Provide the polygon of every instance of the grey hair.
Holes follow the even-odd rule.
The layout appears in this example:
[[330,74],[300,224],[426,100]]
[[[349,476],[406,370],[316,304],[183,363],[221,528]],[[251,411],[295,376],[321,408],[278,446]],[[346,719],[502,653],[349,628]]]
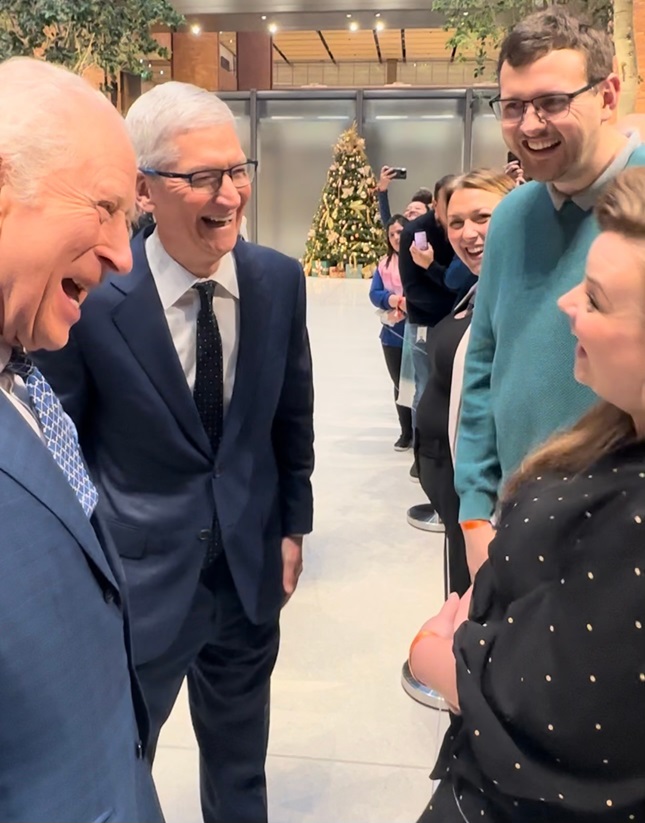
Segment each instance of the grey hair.
[[47,173],[64,167],[72,161],[78,137],[73,125],[78,112],[79,96],[101,98],[112,108],[110,103],[83,79],[63,67],[28,57],[15,57],[0,63],[0,110],[5,113],[0,119],[0,186],[4,181],[14,188],[19,199],[28,200],[35,196],[40,182]]
[[139,168],[151,168],[165,170],[178,158],[178,151],[174,143],[176,136],[196,129],[229,124],[235,126],[235,120],[232,112],[226,103],[212,93],[193,85],[170,80],[145,93],[133,103],[126,116],[126,124],[135,149]]

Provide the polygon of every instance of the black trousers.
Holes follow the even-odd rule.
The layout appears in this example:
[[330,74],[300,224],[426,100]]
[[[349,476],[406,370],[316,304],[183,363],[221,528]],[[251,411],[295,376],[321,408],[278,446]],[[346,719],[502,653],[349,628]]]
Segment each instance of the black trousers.
[[402,356],[402,348],[382,345],[387,368],[394,387],[394,393],[395,403],[402,434],[406,439],[412,440],[412,414],[411,409],[403,406],[399,406],[397,402],[399,394],[399,384]]
[[459,498],[454,487],[454,471],[449,451],[445,456],[433,458],[427,457],[417,451],[420,484],[445,525],[445,567],[447,578],[446,592],[456,592],[462,597],[471,584],[466,558],[465,544],[462,530],[459,524]]
[[205,823],[267,823],[267,802],[265,764],[268,740],[270,680],[279,648],[279,625],[277,621],[257,626],[248,621],[238,597],[225,557],[221,555],[209,572],[209,588],[200,582],[191,609],[175,641],[163,656],[136,667],[150,714],[151,732],[150,758],[153,758],[161,729],[170,714],[183,680],[187,678],[190,712],[200,752],[200,787],[202,810]]

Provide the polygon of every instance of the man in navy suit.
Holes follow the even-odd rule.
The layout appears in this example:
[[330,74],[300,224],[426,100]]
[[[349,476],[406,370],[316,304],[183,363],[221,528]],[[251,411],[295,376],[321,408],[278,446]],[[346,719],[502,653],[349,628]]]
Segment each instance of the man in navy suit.
[[80,78],[59,67],[29,58],[15,58],[0,65],[0,168],[0,628],[0,819],[5,823],[160,823],[162,817],[145,754],[149,723],[131,663],[127,605],[120,561],[95,515],[96,492],[81,457],[73,425],[27,353],[39,348],[56,349],[64,346],[86,296],[110,270],[125,273],[131,268],[128,229],[133,214],[137,162],[122,119],[111,105]]
[[305,281],[299,263],[274,251],[239,240],[240,226],[256,166],[242,151],[229,108],[214,95],[190,85],[171,82],[151,90],[134,103],[126,119],[139,158],[138,207],[153,214],[156,222],[133,240],[134,267],[126,278],[114,277],[88,300],[66,350],[42,357],[42,366],[76,423],[91,473],[101,495],[100,506],[124,563],[132,607],[135,663],[151,715],[153,740],[169,715],[183,680],[187,676],[191,714],[200,750],[202,810],[206,823],[263,823],[267,820],[265,768],[269,713],[269,682],[278,651],[280,609],[295,589],[302,566],[302,537],[311,530],[313,449],[311,360],[305,320]]

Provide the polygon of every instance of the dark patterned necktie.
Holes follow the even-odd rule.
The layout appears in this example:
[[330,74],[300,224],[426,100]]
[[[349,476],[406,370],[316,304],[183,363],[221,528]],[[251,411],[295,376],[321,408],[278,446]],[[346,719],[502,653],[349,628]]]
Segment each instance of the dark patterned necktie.
[[7,370],[23,378],[28,392],[32,407],[38,419],[46,445],[73,490],[87,517],[91,517],[97,504],[98,498],[97,490],[90,479],[84,464],[78,444],[76,428],[42,374],[25,354],[18,350],[13,350]]
[[[221,336],[215,315],[213,311],[214,281],[204,281],[194,286],[200,297],[200,308],[197,320],[197,328],[196,375],[193,396],[202,423],[216,457],[222,436],[224,400],[223,355]],[[215,513],[204,565],[205,569],[212,564],[221,551],[222,543],[220,527]]]

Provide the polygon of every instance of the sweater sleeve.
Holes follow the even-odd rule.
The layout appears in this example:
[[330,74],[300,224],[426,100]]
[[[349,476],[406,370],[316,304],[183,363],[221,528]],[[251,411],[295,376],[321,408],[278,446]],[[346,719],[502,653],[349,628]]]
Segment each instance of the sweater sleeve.
[[369,297],[372,303],[375,307],[386,311],[390,309],[388,300],[392,293],[385,288],[380,271],[380,263],[379,267],[374,274],[371,283]]
[[381,221],[384,227],[387,225],[392,216],[389,201],[389,196],[387,190],[385,191],[378,191],[378,202]]
[[497,450],[497,435],[491,400],[491,377],[495,348],[495,341],[491,313],[493,305],[494,280],[498,257],[496,247],[502,239],[494,230],[493,220],[488,233],[486,248],[470,332],[470,337],[465,366],[462,402],[456,453],[455,487],[460,499],[460,521],[490,518],[494,511],[501,477],[501,468]]

